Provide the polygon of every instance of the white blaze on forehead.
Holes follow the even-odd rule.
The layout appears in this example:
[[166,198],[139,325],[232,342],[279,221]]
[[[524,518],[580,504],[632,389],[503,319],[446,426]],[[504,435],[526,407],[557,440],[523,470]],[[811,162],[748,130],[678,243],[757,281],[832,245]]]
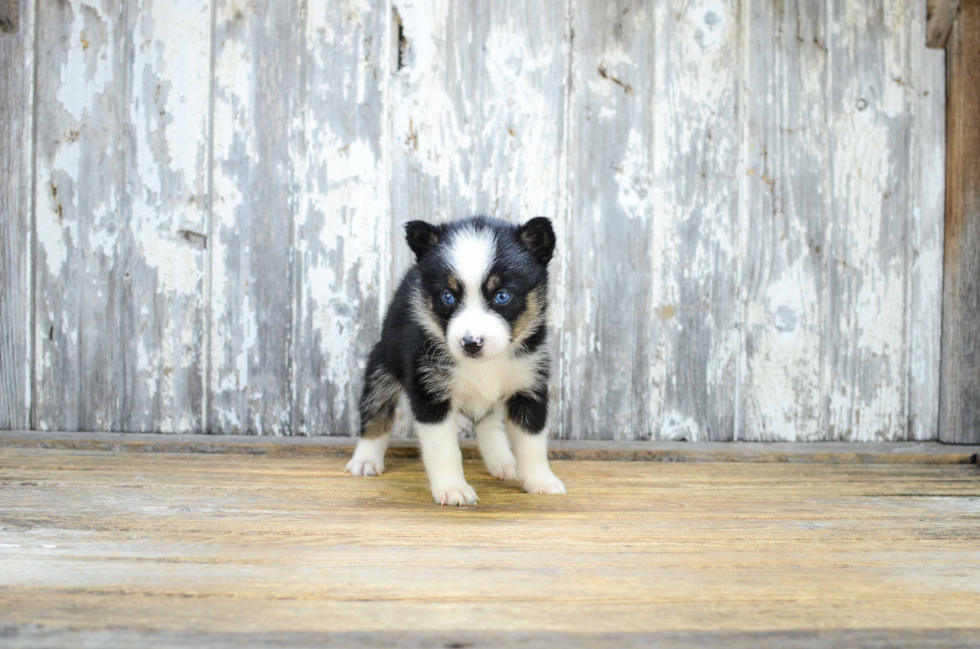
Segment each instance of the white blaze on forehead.
[[482,283],[487,274],[494,260],[495,252],[495,241],[492,231],[487,230],[481,231],[466,230],[455,235],[450,244],[448,252],[448,260],[460,282],[464,285],[467,296],[477,298],[480,294]]
[[453,269],[453,273],[462,285],[464,296],[463,303],[450,320],[447,332],[447,338],[451,352],[458,358],[464,357],[460,342],[464,336],[479,338],[483,341],[481,358],[491,358],[503,352],[510,342],[510,327],[502,317],[489,308],[482,297],[482,285],[495,259],[496,242],[493,231],[481,231],[467,230],[455,234],[447,249],[447,261]]

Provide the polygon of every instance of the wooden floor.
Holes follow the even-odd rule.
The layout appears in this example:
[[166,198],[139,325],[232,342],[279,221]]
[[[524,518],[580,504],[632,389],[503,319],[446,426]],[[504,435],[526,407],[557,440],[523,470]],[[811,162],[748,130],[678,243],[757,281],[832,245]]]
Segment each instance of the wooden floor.
[[722,639],[736,646],[932,645],[971,646],[980,641],[980,468],[970,464],[747,463],[558,461],[553,466],[570,491],[567,497],[530,496],[488,477],[478,461],[467,461],[467,476],[482,499],[476,508],[457,509],[433,506],[418,459],[394,456],[383,479],[354,479],[343,474],[344,458],[276,455],[118,452],[0,446],[0,646],[317,645],[445,646],[702,645]]

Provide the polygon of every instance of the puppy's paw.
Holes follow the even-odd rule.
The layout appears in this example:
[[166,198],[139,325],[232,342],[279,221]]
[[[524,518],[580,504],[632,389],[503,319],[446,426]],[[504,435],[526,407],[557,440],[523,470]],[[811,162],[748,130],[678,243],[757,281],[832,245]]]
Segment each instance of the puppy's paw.
[[440,505],[461,506],[475,505],[478,499],[474,489],[468,484],[462,481],[462,483],[439,485],[432,485],[432,494],[436,503]]
[[562,481],[549,471],[548,473],[541,473],[526,477],[522,481],[522,487],[525,492],[533,494],[567,494],[566,490]]
[[381,476],[385,469],[383,461],[377,460],[358,459],[355,455],[348,463],[345,470],[353,476]]
[[517,473],[516,460],[511,462],[493,463],[487,462],[487,468],[491,476],[500,480],[517,480]]
[[387,437],[384,438],[363,438],[359,440],[352,458],[347,464],[345,470],[353,476],[381,476],[385,470],[384,459],[387,446]]

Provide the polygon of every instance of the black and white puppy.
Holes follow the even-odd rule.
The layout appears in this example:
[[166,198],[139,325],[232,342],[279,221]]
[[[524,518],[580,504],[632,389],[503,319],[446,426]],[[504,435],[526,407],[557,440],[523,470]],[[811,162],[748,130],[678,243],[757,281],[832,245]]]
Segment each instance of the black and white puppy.
[[557,241],[550,220],[540,216],[519,227],[497,219],[478,216],[440,226],[416,220],[406,224],[406,239],[417,260],[400,284],[384,321],[382,336],[370,355],[360,407],[362,437],[346,469],[354,476],[380,475],[398,400],[403,391],[407,393],[433,497],[439,505],[473,505],[478,497],[464,476],[458,438],[458,413],[474,419],[479,448],[490,474],[499,479],[518,479],[528,493],[563,494],[566,488],[548,466],[545,426],[548,406],[549,355],[547,348],[548,265]]

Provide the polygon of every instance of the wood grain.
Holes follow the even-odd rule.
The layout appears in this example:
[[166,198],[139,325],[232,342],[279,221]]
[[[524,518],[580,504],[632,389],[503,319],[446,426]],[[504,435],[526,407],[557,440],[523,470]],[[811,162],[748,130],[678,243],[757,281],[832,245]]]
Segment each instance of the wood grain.
[[662,321],[655,316],[655,263],[660,257],[654,242],[655,198],[653,156],[655,87],[654,83],[656,14],[652,3],[609,2],[605,3],[571,3],[572,65],[568,111],[568,221],[564,234],[563,258],[565,262],[562,346],[562,385],[560,433],[564,438],[629,439],[635,433],[648,440],[658,427],[665,369]]
[[536,6],[507,3],[432,3],[394,3],[402,40],[391,86],[391,190],[393,281],[397,281],[413,259],[404,241],[403,222],[414,219],[441,221],[481,213],[521,222],[537,214],[557,218],[561,188],[560,163],[564,141],[563,124],[566,60],[563,50],[564,18],[559,2]]
[[829,293],[824,354],[827,376],[824,390],[827,401],[826,435],[828,439],[881,440],[905,437],[908,388],[907,324],[908,304],[908,247],[910,224],[909,163],[910,157],[909,32],[917,4],[911,0],[888,0],[884,3],[839,1],[830,4],[832,38],[828,44],[832,82],[827,116],[835,126],[830,140],[832,173],[830,190],[831,210],[827,244]]
[[980,440],[980,294],[980,122],[976,119],[980,108],[980,1],[964,0],[948,46],[947,57],[947,173],[944,288],[943,293],[942,377],[941,390],[939,440],[952,443],[975,443]]
[[910,301],[908,321],[909,370],[908,439],[937,439],[939,427],[940,377],[942,328],[942,259],[944,251],[946,131],[946,76],[945,53],[918,47],[924,26],[920,19],[911,24],[911,59],[910,108],[912,112],[910,155],[910,182],[912,198],[909,250],[909,279]]
[[31,364],[32,232],[31,186],[32,181],[34,42],[33,2],[22,0],[23,12],[18,11],[18,2],[6,2],[6,10],[19,18],[19,29],[11,29],[12,33],[0,32],[0,429],[28,428],[31,424],[32,387]]
[[348,435],[357,429],[357,406],[368,351],[377,340],[389,290],[388,246],[391,235],[386,199],[386,87],[391,71],[390,13],[382,0],[360,4],[354,9],[331,0],[306,3],[300,105],[288,108],[300,125],[299,148],[292,159],[298,190],[292,249],[293,320],[291,394],[293,403],[290,433],[304,435]]
[[926,46],[930,48],[941,49],[945,48],[955,19],[959,10],[960,0],[927,0]]
[[740,142],[739,90],[744,80],[742,68],[731,63],[743,60],[740,43],[740,2],[715,1],[656,6],[658,62],[653,76],[657,91],[654,107],[654,200],[658,207],[653,238],[659,249],[652,293],[657,301],[656,318],[664,324],[664,366],[662,411],[656,429],[658,438],[693,441],[726,440],[734,438],[741,333],[738,300]]
[[37,428],[176,431],[201,429],[204,298],[204,249],[200,241],[205,222],[209,39],[208,2],[130,1],[97,6],[80,2],[40,5],[38,63],[37,170],[35,193],[37,242],[35,307]]
[[741,272],[745,369],[741,385],[741,415],[739,440],[811,440],[824,439],[826,394],[822,358],[826,333],[827,285],[827,225],[830,209],[829,141],[833,127],[828,120],[827,92],[830,81],[826,3],[818,0],[780,3],[750,2],[746,9],[747,28],[744,35],[748,67],[743,120],[745,167],[741,172],[744,213],[741,228],[744,259]]
[[393,459],[384,478],[356,480],[342,474],[343,459],[85,452],[5,448],[0,451],[0,480],[8,496],[2,504],[0,602],[6,633],[49,633],[72,645],[84,633],[107,640],[143,635],[271,641],[275,634],[379,633],[444,634],[470,633],[704,634],[877,632],[887,639],[908,628],[912,639],[927,631],[978,629],[975,613],[980,597],[973,575],[980,566],[975,500],[980,496],[980,475],[976,466],[731,464],[556,462],[554,468],[570,488],[567,498],[524,495],[513,485],[491,480],[476,461],[466,462],[466,472],[483,499],[477,508],[445,509],[431,504],[419,461]]
[[212,208],[210,260],[210,358],[208,430],[252,434],[285,434],[291,430],[292,399],[290,378],[295,292],[291,275],[293,256],[292,246],[302,170],[302,88],[304,23],[298,3],[275,4],[218,0],[214,31],[214,127],[212,173]]

